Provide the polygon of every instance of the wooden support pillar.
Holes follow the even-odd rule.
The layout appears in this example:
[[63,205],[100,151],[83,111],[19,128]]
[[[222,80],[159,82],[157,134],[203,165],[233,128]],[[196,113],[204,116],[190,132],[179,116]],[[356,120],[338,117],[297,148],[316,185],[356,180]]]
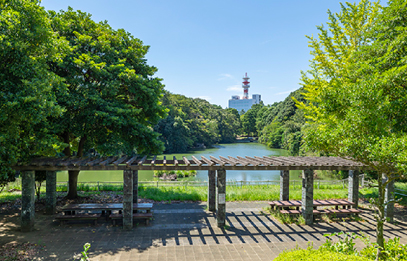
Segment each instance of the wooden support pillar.
[[[395,187],[394,184],[394,180],[387,184],[385,192],[385,203],[391,200],[394,200],[394,191]],[[387,205],[385,207],[385,216],[388,222],[394,222],[394,202],[390,202],[392,203],[387,203]],[[383,182],[386,182],[388,179],[387,175],[383,174]]]
[[313,223],[313,177],[314,179],[313,170],[311,169],[307,169],[302,171],[302,213],[305,220],[305,224],[308,225],[312,225]]
[[123,229],[128,230],[132,229],[133,225],[133,171],[131,170],[124,170],[123,173]]
[[56,213],[56,171],[46,171],[46,214],[48,215],[52,215]]
[[138,170],[134,170],[136,171],[133,171],[133,203],[138,203]]
[[221,228],[225,227],[226,213],[226,170],[224,169],[218,169],[217,172],[217,222],[217,226]]
[[357,209],[358,208],[358,204],[359,182],[359,170],[349,170],[348,173],[348,199],[349,201],[354,203],[356,205],[352,206]]
[[280,200],[283,201],[288,201],[289,199],[289,170],[280,170]]
[[208,210],[212,212],[215,212],[216,210],[216,171],[214,170],[208,170],[208,191],[207,202]]
[[22,197],[21,220],[21,231],[26,232],[30,231],[34,228],[35,210],[35,171],[21,171],[22,187]]

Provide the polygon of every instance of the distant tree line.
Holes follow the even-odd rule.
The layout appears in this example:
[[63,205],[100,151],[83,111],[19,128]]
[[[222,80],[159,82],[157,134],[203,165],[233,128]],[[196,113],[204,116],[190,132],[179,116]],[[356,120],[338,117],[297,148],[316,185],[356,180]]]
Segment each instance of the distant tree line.
[[299,101],[305,102],[305,100],[301,93],[303,92],[303,87],[291,93],[284,101],[274,103],[271,105],[265,105],[262,103],[253,105],[251,109],[241,116],[242,132],[246,133],[249,135],[258,136],[260,142],[272,148],[280,148],[288,150],[291,155],[298,155],[304,152],[301,150],[302,138],[302,130],[305,125],[305,120],[303,112],[298,109],[293,98]]
[[212,104],[205,100],[197,98],[189,98],[183,95],[166,92],[162,98],[162,105],[168,109],[168,116],[160,121],[154,128],[160,135],[159,139],[163,142],[167,153],[180,152],[185,152],[192,148],[203,146],[210,146],[217,143],[226,143],[235,142],[238,135],[255,136],[259,137],[259,142],[263,143],[272,148],[280,148],[288,150],[293,155],[298,155],[305,152],[301,150],[302,138],[302,130],[305,125],[305,120],[303,112],[296,107],[295,100],[306,102],[301,93],[305,90],[301,88],[291,93],[284,101],[268,105],[262,103],[253,105],[247,112],[240,115],[237,110],[232,108],[222,109],[220,106]]
[[234,142],[237,134],[239,134],[241,126],[240,120],[240,116],[237,110],[232,108],[224,109],[220,106],[212,104],[205,100],[198,98],[189,98],[183,95],[166,92],[162,98],[162,105],[168,109],[168,116],[160,121],[154,128],[155,131],[161,134],[159,138],[164,144],[165,148],[165,152],[169,153],[176,152],[183,152],[196,147],[210,146],[217,143],[227,143]]

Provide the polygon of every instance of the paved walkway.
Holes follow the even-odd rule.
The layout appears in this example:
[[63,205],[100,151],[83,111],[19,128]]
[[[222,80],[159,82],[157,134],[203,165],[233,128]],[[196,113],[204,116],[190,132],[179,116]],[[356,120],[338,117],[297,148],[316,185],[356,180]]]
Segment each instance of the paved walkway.
[[[83,250],[83,245],[87,242],[91,243],[90,256],[92,261],[101,260],[117,261],[130,260],[266,260],[272,260],[285,249],[291,249],[297,246],[305,249],[311,241],[315,248],[325,242],[324,234],[346,230],[352,232],[362,232],[371,236],[375,236],[375,227],[372,215],[363,213],[364,222],[332,223],[321,223],[311,226],[283,225],[273,220],[267,215],[261,213],[262,208],[267,206],[267,202],[227,202],[227,229],[217,229],[214,213],[205,211],[205,204],[201,203],[179,204],[154,204],[154,219],[149,226],[145,226],[143,222],[130,231],[123,231],[121,227],[102,222],[96,226],[86,223],[67,224],[62,226],[51,217],[36,213],[36,230],[28,233],[19,232],[19,215],[0,215],[0,244],[4,244],[12,241],[37,243],[46,246],[43,260],[71,260]],[[402,243],[407,243],[407,223],[385,224],[385,237],[400,237]],[[363,246],[359,241],[357,247]]]

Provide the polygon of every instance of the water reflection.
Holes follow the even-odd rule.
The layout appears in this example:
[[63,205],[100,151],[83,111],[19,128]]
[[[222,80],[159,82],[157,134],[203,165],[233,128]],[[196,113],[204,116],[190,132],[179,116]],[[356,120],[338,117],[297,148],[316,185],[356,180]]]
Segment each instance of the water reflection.
[[[220,144],[213,148],[203,150],[193,151],[189,153],[179,154],[166,154],[168,160],[175,156],[181,160],[183,155],[190,159],[192,154],[198,158],[202,156],[209,157],[209,155],[217,157],[221,155],[225,157],[230,156],[236,157],[237,156],[253,156],[283,156],[287,155],[287,151],[279,149],[271,149],[262,144],[256,143],[236,143],[232,144]],[[227,171],[227,180],[232,181],[249,181],[272,180],[279,180],[280,171],[240,171],[234,170],[232,171]],[[119,182],[123,181],[123,171],[82,171],[78,178],[78,182],[94,182],[101,181]],[[153,171],[139,171],[139,181],[147,181],[153,179]],[[67,171],[58,172],[57,179],[58,182],[67,181],[68,178]],[[195,179],[204,181],[208,179],[207,175],[207,171],[198,171],[197,175]],[[290,175],[292,179],[299,179],[299,171],[291,171]],[[159,157],[157,158],[162,158],[163,155]]]

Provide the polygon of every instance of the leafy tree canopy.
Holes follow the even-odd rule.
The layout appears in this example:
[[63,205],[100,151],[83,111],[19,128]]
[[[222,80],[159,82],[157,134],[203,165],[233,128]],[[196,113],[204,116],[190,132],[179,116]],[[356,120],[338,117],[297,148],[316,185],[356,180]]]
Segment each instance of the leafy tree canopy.
[[189,98],[182,95],[166,92],[162,100],[163,105],[169,109],[168,117],[162,120],[156,125],[154,129],[161,134],[160,139],[165,143],[165,152],[184,152],[194,147],[201,145],[209,146],[221,142],[233,142],[240,127],[239,113],[234,109],[223,109],[219,106],[211,104],[205,100],[197,98],[198,99]]
[[[65,80],[65,90],[54,90],[59,104],[65,109],[60,118],[52,122],[52,130],[67,146],[63,153],[67,156],[74,154],[81,156],[91,148],[103,155],[125,153],[130,154],[134,153],[143,154],[163,152],[163,145],[152,127],[164,116],[166,112],[160,101],[163,94],[163,86],[160,79],[153,76],[157,69],[152,66],[147,65],[145,57],[149,47],[123,29],[114,30],[105,22],[97,23],[91,19],[91,15],[80,11],[70,9],[57,13],[53,11],[49,12],[53,30],[68,41],[71,48],[69,54],[62,61],[51,64],[51,70]],[[78,172],[69,171],[69,192],[68,197],[72,198],[77,196],[76,188]]]
[[52,90],[59,90],[62,80],[56,75],[48,70],[47,63],[57,61],[62,58],[67,48],[66,42],[58,38],[55,33],[51,30],[50,21],[45,10],[39,6],[39,1],[29,0],[1,1],[0,6],[0,125],[0,186],[14,177],[14,172],[9,168],[19,160],[24,161],[34,155],[55,155],[60,148],[54,136],[48,133],[47,117],[58,117],[63,111],[62,107],[56,105],[56,98]]
[[402,0],[392,0],[387,7],[381,8],[377,2],[362,1],[358,4],[350,4],[342,5],[342,13],[329,16],[329,31],[321,27],[318,39],[310,38],[310,45],[313,49],[314,58],[308,75],[304,73],[302,78],[306,97],[310,104],[299,103],[309,121],[310,127],[307,132],[305,140],[311,148],[342,157],[350,157],[369,166],[378,173],[382,173],[385,180],[379,179],[379,199],[375,202],[379,211],[377,218],[377,242],[379,247],[377,258],[381,257],[383,246],[383,224],[385,220],[385,207],[389,202],[384,202],[384,193],[386,185],[393,180],[404,175],[407,170],[407,124],[405,115],[407,107],[407,87],[406,83],[407,69],[407,29],[407,3]]

